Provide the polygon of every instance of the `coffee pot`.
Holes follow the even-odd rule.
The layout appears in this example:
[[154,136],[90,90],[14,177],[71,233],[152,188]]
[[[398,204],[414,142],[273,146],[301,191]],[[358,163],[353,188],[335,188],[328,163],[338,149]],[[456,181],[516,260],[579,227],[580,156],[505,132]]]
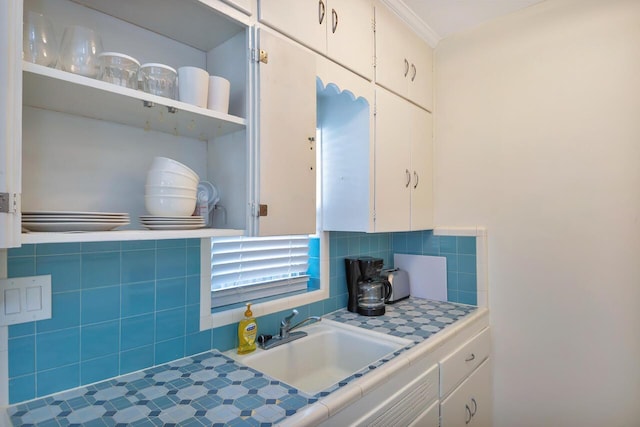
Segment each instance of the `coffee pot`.
[[345,258],[345,264],[347,275],[347,286],[349,294],[347,309],[352,312],[356,312],[362,315],[369,316],[376,316],[385,314],[385,304],[388,300],[391,294],[392,289],[390,283],[384,278],[381,275],[383,264],[383,259],[370,257],[362,257],[360,258]]

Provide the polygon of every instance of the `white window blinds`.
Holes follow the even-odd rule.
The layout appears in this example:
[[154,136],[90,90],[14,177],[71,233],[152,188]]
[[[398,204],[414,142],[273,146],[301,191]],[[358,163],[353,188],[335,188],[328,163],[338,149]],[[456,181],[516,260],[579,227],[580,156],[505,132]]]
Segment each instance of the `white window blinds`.
[[211,239],[211,275],[212,307],[216,307],[269,296],[306,289],[309,245],[309,235],[294,236],[248,237],[220,237]]

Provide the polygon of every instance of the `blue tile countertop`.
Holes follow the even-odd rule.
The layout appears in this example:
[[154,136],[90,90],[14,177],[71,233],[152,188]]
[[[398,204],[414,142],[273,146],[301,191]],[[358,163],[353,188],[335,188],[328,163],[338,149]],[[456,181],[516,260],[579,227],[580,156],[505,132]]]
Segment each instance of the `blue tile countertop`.
[[[98,383],[9,407],[8,413],[14,426],[175,426],[270,426],[314,403],[367,372],[359,372],[313,397],[235,361],[215,350]],[[325,315],[328,319],[409,339],[414,342],[401,351],[412,347],[477,310],[478,307],[413,298],[388,306],[385,315],[376,317],[359,316],[344,309]],[[367,368],[374,369],[402,351]]]

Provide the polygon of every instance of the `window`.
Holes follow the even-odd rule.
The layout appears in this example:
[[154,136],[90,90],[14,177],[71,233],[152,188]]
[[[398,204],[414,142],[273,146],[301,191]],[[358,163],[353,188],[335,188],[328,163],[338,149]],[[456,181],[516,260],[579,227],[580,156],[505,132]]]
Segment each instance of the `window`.
[[307,274],[309,255],[309,235],[294,236],[248,237],[244,236],[211,238],[211,307],[215,308],[271,296],[306,290],[308,278]]

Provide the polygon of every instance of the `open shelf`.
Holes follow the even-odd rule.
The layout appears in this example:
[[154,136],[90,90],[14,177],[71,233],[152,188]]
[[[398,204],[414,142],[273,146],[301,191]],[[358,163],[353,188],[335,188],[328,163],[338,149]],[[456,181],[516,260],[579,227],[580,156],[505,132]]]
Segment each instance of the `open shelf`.
[[123,230],[96,232],[70,232],[66,233],[48,232],[44,232],[22,233],[22,244],[58,243],[77,242],[96,242],[111,241],[144,240],[183,239],[234,236],[239,236],[244,234],[244,230],[230,229],[221,229],[204,228],[193,230]]
[[164,36],[205,52],[209,51],[240,32],[245,30],[246,26],[221,14],[206,3],[216,4],[211,1],[187,0],[72,0],[75,2]]
[[63,71],[23,61],[23,101],[24,105],[137,127],[149,130],[153,130],[179,136],[185,136],[205,141],[213,138],[244,129],[246,125],[246,119],[198,107],[193,105]]

